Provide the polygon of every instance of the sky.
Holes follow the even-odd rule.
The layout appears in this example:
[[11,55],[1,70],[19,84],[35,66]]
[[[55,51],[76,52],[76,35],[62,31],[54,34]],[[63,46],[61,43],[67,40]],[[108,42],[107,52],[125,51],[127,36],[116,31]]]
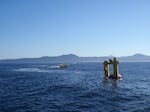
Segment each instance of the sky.
[[150,0],[0,0],[0,59],[9,59],[31,57],[52,56],[56,56],[64,54],[75,54],[79,56],[106,56],[110,55],[117,56],[125,56],[132,55],[136,53],[142,53],[150,56]]

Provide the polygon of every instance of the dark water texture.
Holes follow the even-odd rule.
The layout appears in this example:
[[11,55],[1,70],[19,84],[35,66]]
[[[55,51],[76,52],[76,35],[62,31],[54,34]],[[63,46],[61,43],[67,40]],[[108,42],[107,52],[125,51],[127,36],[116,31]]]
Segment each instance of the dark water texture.
[[150,63],[120,63],[120,74],[123,74],[123,80],[108,80],[104,78],[103,67],[102,63],[70,63],[68,69],[61,69],[57,68],[57,64],[0,64],[0,112],[149,112],[150,110]]

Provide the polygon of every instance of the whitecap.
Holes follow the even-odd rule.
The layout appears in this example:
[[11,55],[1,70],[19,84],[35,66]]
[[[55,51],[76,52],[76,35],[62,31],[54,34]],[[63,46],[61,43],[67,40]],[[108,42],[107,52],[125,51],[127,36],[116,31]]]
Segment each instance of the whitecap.
[[63,70],[47,70],[36,68],[18,68],[20,69],[16,69],[12,71],[23,72],[34,72],[47,73],[56,73],[54,72],[60,73],[61,71],[61,73],[65,71]]
[[26,72],[39,72],[41,70],[38,68],[21,68],[17,69],[13,70],[13,71]]
[[61,68],[58,66],[51,66],[48,68]]

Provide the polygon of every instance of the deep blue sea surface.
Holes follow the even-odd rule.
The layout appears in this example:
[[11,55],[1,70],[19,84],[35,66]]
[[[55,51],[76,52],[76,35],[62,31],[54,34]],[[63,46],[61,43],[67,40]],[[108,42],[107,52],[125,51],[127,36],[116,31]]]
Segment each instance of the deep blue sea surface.
[[70,63],[68,69],[60,69],[57,67],[60,63],[42,64],[0,64],[0,112],[150,112],[150,63],[127,63],[123,62],[119,64],[120,72],[123,76],[123,80],[110,80],[104,78],[103,67],[103,63]]

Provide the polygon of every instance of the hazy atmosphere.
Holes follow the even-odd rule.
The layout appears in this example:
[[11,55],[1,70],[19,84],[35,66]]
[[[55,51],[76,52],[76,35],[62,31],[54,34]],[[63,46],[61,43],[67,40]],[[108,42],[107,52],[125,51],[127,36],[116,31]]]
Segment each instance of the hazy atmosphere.
[[0,59],[17,58],[31,57],[50,56],[55,56],[59,55],[72,53],[81,56],[107,56],[105,55],[124,56],[131,55],[135,53],[142,53],[150,56],[150,37],[150,5],[149,7],[150,1],[148,0],[0,0],[0,16],[1,14],[0,23]]

